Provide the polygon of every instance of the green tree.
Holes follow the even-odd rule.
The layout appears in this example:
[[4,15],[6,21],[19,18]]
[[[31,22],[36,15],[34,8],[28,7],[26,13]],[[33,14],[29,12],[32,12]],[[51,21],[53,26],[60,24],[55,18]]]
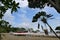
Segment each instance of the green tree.
[[11,25],[7,22],[3,20],[0,20],[0,40],[1,40],[2,37],[1,36],[2,34],[1,33],[5,32],[9,32],[10,30]]
[[55,30],[60,30],[60,26],[57,26]]
[[45,7],[45,5],[52,7],[54,7],[57,11],[58,12],[60,13],[60,0],[28,0],[28,4],[30,5],[27,5],[31,8],[40,8],[41,9]]
[[55,28],[56,32],[56,33],[60,33],[60,26],[58,26]]
[[0,33],[3,32],[9,32],[10,31],[11,25],[7,22],[3,20],[1,20],[0,23]]
[[16,32],[21,28],[15,27],[11,27],[10,31],[15,32]]
[[38,12],[33,18],[32,22],[37,22],[39,18],[44,24],[47,24],[50,29],[51,30],[52,30],[55,35],[59,38],[58,36],[51,27],[48,23],[47,21],[49,17],[50,18],[54,15],[49,14],[45,14],[47,13],[45,12],[41,11],[43,12]]
[[13,0],[0,0],[0,18],[2,18],[5,13],[8,9],[11,9],[11,14],[14,10],[16,12],[18,7],[19,8],[21,7],[17,6],[20,4],[18,3],[17,3]]
[[[19,5],[19,3],[17,3],[14,0],[0,0],[0,27],[1,27],[3,26],[6,27],[7,30],[8,26],[10,26],[10,25],[8,25],[9,23],[3,20],[1,20],[5,13],[8,9],[11,9],[11,13],[14,11],[16,12],[18,8],[21,8],[18,6]],[[1,23],[2,21],[3,23]],[[4,24],[5,23],[5,24]]]
[[21,31],[25,31],[27,29],[23,28],[18,29]]
[[[19,3],[17,3],[13,0],[0,0],[0,27],[4,26],[5,27],[6,26],[7,27],[7,23],[6,23],[1,20],[5,13],[8,9],[11,9],[11,14],[14,10],[16,13],[17,9],[17,8],[19,8],[18,4],[19,6]],[[6,25],[2,24],[1,22],[5,23]],[[1,38],[1,33],[0,35],[0,40]]]

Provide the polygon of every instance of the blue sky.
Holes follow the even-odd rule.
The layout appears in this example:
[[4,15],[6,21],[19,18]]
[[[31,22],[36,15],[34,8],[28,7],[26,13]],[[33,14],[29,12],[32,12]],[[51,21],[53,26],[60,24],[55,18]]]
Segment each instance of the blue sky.
[[[3,19],[9,22],[12,26],[16,27],[20,27],[31,28],[37,29],[37,26],[38,22],[32,23],[32,19],[35,14],[40,11],[42,11],[38,8],[34,8],[36,9],[30,8],[29,9],[28,4],[27,0],[21,1],[23,0],[15,0],[15,1],[20,3],[20,5],[18,5],[22,8],[18,9],[18,11],[17,12],[13,12],[13,14],[11,14],[11,9],[7,10],[7,11],[4,15]],[[60,17],[59,19],[60,15],[59,13],[58,15],[58,12],[52,7],[47,7],[47,6],[43,9],[41,10],[47,12],[47,14],[51,14],[55,16],[52,17],[56,19],[48,20],[48,22],[52,27],[53,29],[57,28],[55,27],[60,25]],[[41,27],[40,30],[42,30]],[[49,29],[48,26],[47,28]],[[42,23],[42,25],[43,25],[43,24]]]

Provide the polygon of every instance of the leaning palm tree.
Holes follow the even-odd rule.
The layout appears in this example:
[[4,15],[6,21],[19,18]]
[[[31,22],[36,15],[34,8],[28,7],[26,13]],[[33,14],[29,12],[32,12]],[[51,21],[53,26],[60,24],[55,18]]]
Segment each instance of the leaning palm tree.
[[50,29],[51,31],[52,29],[52,31],[56,36],[57,37],[60,39],[58,36],[48,23],[47,20],[47,19],[52,17],[54,15],[49,14],[45,14],[47,13],[43,11],[42,12],[38,12],[33,18],[32,22],[37,22],[39,18],[44,24],[47,24]]

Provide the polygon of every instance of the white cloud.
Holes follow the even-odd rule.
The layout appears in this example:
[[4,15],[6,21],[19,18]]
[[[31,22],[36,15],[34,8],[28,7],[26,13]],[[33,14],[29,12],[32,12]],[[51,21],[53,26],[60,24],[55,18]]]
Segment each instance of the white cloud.
[[12,26],[14,23],[14,17],[11,13],[11,9],[7,10],[8,11],[4,14],[3,19],[4,20],[5,20],[11,24]]
[[25,14],[26,12],[27,14],[26,8],[20,8],[20,11]]
[[26,22],[22,22],[22,23],[18,25],[18,26],[26,28],[33,28],[35,31],[37,28],[37,23]]
[[19,19],[22,20],[24,22],[28,22],[29,20],[28,16],[27,18],[27,13],[26,9],[23,8],[19,11],[23,12],[21,14],[19,13],[16,15],[21,18]]
[[20,27],[29,28],[34,28],[36,31],[37,27],[37,23],[38,25],[37,21],[36,23],[32,23],[31,20],[31,19],[28,18],[25,13],[23,14],[18,15],[20,14],[17,15],[21,18],[19,19],[22,20],[22,23],[21,23],[16,26]]
[[28,5],[28,1],[26,0],[14,0],[18,3],[19,1],[19,6],[22,7],[26,7]]

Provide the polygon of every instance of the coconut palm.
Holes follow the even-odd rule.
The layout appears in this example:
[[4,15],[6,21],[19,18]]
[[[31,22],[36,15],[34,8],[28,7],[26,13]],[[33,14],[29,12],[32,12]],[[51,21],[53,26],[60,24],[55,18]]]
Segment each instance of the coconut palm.
[[47,13],[43,11],[39,12],[33,17],[33,18],[32,22],[37,22],[39,18],[44,24],[47,24],[50,29],[51,31],[52,29],[52,31],[56,36],[56,37],[60,38],[58,36],[51,27],[48,23],[47,20],[48,19],[50,18],[50,20],[53,15],[49,14],[45,14]]

